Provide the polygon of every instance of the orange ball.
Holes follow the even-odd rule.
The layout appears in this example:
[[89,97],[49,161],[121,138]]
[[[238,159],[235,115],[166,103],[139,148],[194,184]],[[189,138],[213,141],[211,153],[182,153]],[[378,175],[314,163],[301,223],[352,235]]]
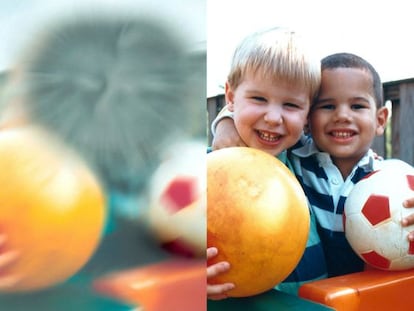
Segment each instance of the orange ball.
[[285,279],[293,270],[299,261],[305,249],[309,230],[310,221],[307,201],[302,189],[296,178],[283,163],[276,158],[260,150],[243,147],[235,147],[218,150],[207,155],[207,247],[218,247],[219,254],[208,261],[208,265],[227,260],[231,266],[229,271],[209,280],[209,284],[219,284],[230,282],[235,284],[235,288],[227,293],[232,297],[241,297],[250,296],[261,293],[272,288]]
[[16,261],[7,266],[3,272],[8,275],[18,277],[19,281],[5,290],[11,292],[35,290],[45,288],[64,281],[78,271],[91,257],[99,243],[105,219],[105,199],[98,181],[83,162],[42,132],[33,128],[17,128],[0,131],[0,233],[6,235],[6,243],[0,251],[17,251],[19,255]]

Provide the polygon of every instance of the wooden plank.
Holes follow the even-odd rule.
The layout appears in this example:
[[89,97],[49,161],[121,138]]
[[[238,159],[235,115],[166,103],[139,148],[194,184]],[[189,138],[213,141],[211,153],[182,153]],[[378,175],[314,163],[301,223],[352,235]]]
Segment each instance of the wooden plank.
[[399,137],[400,159],[414,165],[414,128],[413,124],[414,116],[414,83],[405,83],[400,85],[400,107],[399,124],[398,122],[399,130]]
[[392,110],[391,125],[392,123],[392,135],[391,139],[392,145],[392,150],[391,157],[395,158],[399,158],[400,156],[400,125],[399,127],[400,121],[400,105],[399,100],[395,100],[397,101],[393,101]]

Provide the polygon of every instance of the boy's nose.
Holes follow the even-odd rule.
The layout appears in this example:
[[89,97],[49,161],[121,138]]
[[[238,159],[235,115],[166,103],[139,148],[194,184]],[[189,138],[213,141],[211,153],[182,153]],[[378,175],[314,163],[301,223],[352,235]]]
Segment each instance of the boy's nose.
[[351,112],[350,110],[347,106],[343,105],[344,106],[339,106],[335,111],[335,120],[338,121],[349,121],[351,117]]
[[268,109],[265,114],[264,117],[265,122],[273,126],[281,124],[283,122],[282,113],[281,109],[277,108],[271,108],[273,109]]

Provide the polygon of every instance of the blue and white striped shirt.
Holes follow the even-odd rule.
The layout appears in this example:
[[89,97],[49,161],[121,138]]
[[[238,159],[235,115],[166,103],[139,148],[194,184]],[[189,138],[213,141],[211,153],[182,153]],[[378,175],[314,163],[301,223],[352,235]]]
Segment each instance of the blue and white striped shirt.
[[319,233],[325,253],[329,277],[333,276],[346,274],[363,270],[364,263],[353,251],[345,237],[343,222],[344,203],[351,190],[358,181],[371,172],[384,166],[392,161],[397,161],[405,163],[399,160],[387,160],[383,161],[375,156],[374,152],[370,150],[366,153],[354,167],[349,176],[344,180],[339,170],[333,163],[329,154],[318,150],[310,137],[303,137],[299,143],[291,150],[291,160],[297,177],[302,186],[311,206],[312,211],[315,213]]
[[[302,257],[295,269],[283,282],[276,286],[276,289],[296,295],[300,286],[305,283],[328,277],[327,276],[327,270],[323,250],[317,229],[315,218],[312,212],[310,210],[310,226],[308,239],[307,241],[306,248]],[[287,152],[285,151],[278,155],[277,158],[282,162],[294,173],[294,168],[287,157]]]

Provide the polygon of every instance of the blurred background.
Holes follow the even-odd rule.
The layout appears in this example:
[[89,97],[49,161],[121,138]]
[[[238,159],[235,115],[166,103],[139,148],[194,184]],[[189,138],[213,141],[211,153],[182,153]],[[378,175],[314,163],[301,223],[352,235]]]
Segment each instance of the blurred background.
[[7,1],[0,3],[0,36],[2,39],[0,43],[0,71],[6,70],[16,61],[16,57],[21,54],[22,49],[29,39],[38,31],[38,27],[40,27],[50,20],[58,20],[65,16],[75,16],[80,12],[87,12],[98,15],[102,12],[112,11],[113,13],[120,12],[126,12],[151,16],[164,17],[163,21],[171,27],[185,34],[192,49],[197,50],[201,50],[205,49],[206,41],[206,10],[204,1],[178,0],[171,1],[155,0],[151,1],[141,0],[88,0],[84,1],[80,0],[63,0],[59,1],[47,0],[17,0],[15,1]]
[[[171,194],[170,202],[178,196],[167,192],[176,190],[160,189],[160,184],[151,184],[152,175],[162,161],[174,159],[164,175],[172,179],[181,174],[192,174],[193,180],[201,179],[200,190],[178,181],[178,188],[198,192],[188,194],[186,204],[199,195],[205,180],[194,172],[177,171],[175,163],[197,165],[205,176],[204,161],[206,138],[206,4],[204,0],[147,1],[143,0],[17,0],[0,3],[0,112],[22,110],[28,115],[27,122],[42,126],[84,157],[100,178],[107,200],[107,221],[99,247],[85,266],[65,283],[47,290],[23,295],[0,295],[0,309],[15,310],[55,310],[123,310],[121,304],[113,306],[102,298],[96,304],[91,285],[96,279],[110,273],[134,267],[144,267],[150,264],[187,256],[164,248],[160,239],[149,226],[162,227],[162,224],[149,225],[146,218],[148,210],[153,206],[161,213],[166,213],[159,196]],[[194,220],[190,225],[195,226],[205,234],[205,202],[200,199],[200,225]],[[180,143],[197,140],[197,148],[189,150],[186,160]],[[204,293],[190,295],[204,303]],[[68,296],[79,298],[65,304]],[[201,283],[204,291],[205,280],[202,276]],[[148,197],[154,191],[158,197]],[[90,308],[82,309],[87,304]]]

